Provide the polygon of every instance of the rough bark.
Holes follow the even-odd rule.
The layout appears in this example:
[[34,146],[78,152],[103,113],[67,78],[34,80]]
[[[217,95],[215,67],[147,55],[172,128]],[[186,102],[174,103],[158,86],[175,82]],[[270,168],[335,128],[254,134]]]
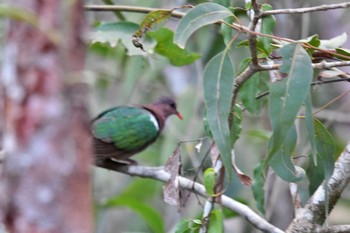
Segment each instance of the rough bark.
[[[312,196],[308,201],[304,208],[299,209],[293,221],[290,225],[286,231],[287,233],[312,232],[316,232],[316,229],[320,228],[323,224],[326,218],[325,213],[325,193],[324,184],[321,184]],[[345,188],[346,188],[350,181],[350,144],[349,142],[345,149],[339,157],[335,165],[335,168],[333,173],[327,184],[329,195],[329,212],[333,209]]]
[[27,22],[10,19],[7,24],[3,54],[3,62],[0,82],[1,86],[1,112],[3,112],[3,147],[5,154],[0,183],[0,219],[3,220],[9,232],[29,232],[33,233],[50,232],[66,232],[85,233],[92,232],[91,200],[89,184],[89,167],[91,159],[90,137],[88,131],[88,124],[86,87],[80,82],[80,73],[84,64],[84,46],[82,37],[85,26],[81,1],[33,0],[13,0],[13,7],[18,7],[35,17],[34,25]]

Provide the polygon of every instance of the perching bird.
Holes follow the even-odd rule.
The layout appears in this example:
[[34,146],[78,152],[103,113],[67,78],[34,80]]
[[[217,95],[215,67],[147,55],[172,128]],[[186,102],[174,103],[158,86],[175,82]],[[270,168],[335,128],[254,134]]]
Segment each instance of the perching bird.
[[93,143],[95,155],[97,160],[102,159],[112,158],[123,163],[136,163],[128,158],[143,150],[157,139],[164,126],[166,119],[172,115],[176,115],[182,120],[182,116],[177,110],[175,101],[168,97],[162,97],[156,102],[150,104],[133,106],[119,106],[105,111],[98,115],[92,122],[91,129],[93,137]]

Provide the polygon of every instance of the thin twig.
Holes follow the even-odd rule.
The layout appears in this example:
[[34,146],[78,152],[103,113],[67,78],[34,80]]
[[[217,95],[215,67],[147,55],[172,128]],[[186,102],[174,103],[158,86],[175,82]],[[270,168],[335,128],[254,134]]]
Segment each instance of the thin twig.
[[[350,78],[338,78],[340,79],[325,80],[319,81],[315,81],[311,83],[311,86],[326,84],[338,82],[343,82],[345,81],[349,82],[350,80]],[[265,96],[269,95],[269,91],[265,91],[267,92],[264,92],[256,96],[255,98],[258,99],[265,97]]]
[[[168,11],[169,9],[154,8],[146,7],[135,6],[119,5],[85,5],[84,8],[88,11],[113,11],[122,12],[120,11],[127,12],[140,13],[144,13],[146,14],[156,10],[163,10]],[[186,14],[181,12],[176,11],[172,11],[171,14],[172,17],[177,18],[181,18]]]
[[[123,166],[110,160],[106,160],[102,161],[98,161],[97,166],[105,168],[111,170],[119,172],[132,176],[136,176],[144,178],[149,178],[163,182],[167,182],[170,178],[170,174],[164,171],[163,167],[155,167],[133,166]],[[247,206],[234,200],[228,196],[222,195],[221,204],[231,210],[239,214],[243,217],[249,222],[256,228],[264,232],[275,233],[283,233],[283,231],[269,223],[264,219]],[[200,184],[181,176],[178,176],[179,186],[182,188],[195,193],[203,197],[208,198],[208,194],[207,194],[204,186]]]
[[262,12],[262,16],[270,15],[285,14],[300,14],[319,11],[324,11],[337,9],[348,8],[350,7],[350,2],[343,2],[345,3],[333,4],[327,4],[313,7],[309,7],[290,9],[283,9],[271,10]]

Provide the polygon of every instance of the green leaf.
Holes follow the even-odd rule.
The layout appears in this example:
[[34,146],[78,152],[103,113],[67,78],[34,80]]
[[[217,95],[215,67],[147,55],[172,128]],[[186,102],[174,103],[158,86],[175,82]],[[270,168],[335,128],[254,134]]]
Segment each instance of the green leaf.
[[242,102],[244,106],[249,112],[253,114],[257,114],[259,109],[259,103],[256,97],[259,92],[259,88],[258,88],[260,80],[259,81],[259,76],[258,74],[254,74],[253,76],[249,78],[246,82],[244,82],[239,91],[239,95]]
[[[109,43],[113,47],[117,45],[119,41],[123,44],[128,51],[128,55],[132,56],[133,55],[146,55],[143,51],[133,45],[132,40],[132,36],[139,27],[139,25],[131,22],[122,21],[124,22],[103,23],[95,28],[93,32],[90,34],[90,38],[92,41],[92,43],[100,42],[103,43]],[[147,36],[146,36],[143,42],[143,48],[147,51],[153,49],[156,44],[154,40]]]
[[[233,31],[232,27],[231,27],[224,23],[223,22],[220,26],[220,30],[223,37],[224,42],[226,46],[228,46],[232,38],[232,31]],[[227,23],[232,24],[234,20],[234,17],[228,17],[222,20],[226,22]]]
[[[269,15],[267,16],[262,18],[261,31],[263,33],[269,35],[273,35],[273,31],[275,27],[276,23],[276,20],[274,16],[273,15]],[[272,38],[261,36],[260,39],[262,42],[266,51],[267,51],[270,53],[272,50],[271,41],[272,43]],[[268,4],[264,4],[263,3],[262,8],[263,11],[271,10],[274,8],[270,5]]]
[[341,48],[336,48],[335,51],[336,49],[336,53],[347,56],[348,57],[349,57],[349,58],[344,58],[346,57],[340,56],[336,56],[336,55],[334,56],[342,60],[346,60],[346,61],[350,60],[350,55],[350,50],[349,49]]
[[320,44],[319,48],[324,49],[329,49],[329,50],[338,48],[342,46],[347,40],[347,33],[344,32],[344,33],[329,40],[320,40],[321,43]]
[[231,101],[233,93],[234,79],[234,73],[233,64],[229,55],[225,52],[221,52],[211,59],[207,64],[204,71],[204,94],[208,124],[211,132],[220,152],[223,163],[225,167],[226,174],[229,180],[231,180],[232,174],[231,149],[232,149],[231,144],[230,131],[228,123],[228,119],[231,109]]
[[153,232],[157,233],[161,233],[165,232],[165,228],[163,219],[161,215],[153,208],[142,201],[137,199],[124,197],[123,198],[117,197],[108,200],[104,203],[103,207],[108,208],[124,206],[129,208],[141,216],[145,221]]
[[294,125],[290,129],[279,151],[270,159],[269,163],[271,167],[276,173],[279,177],[288,182],[292,182],[294,183],[302,180],[305,176],[305,172],[302,168],[295,166],[294,165],[291,161],[291,157],[296,145],[297,135],[297,133]]
[[314,123],[315,127],[316,148],[319,155],[319,163],[323,165],[325,182],[324,186],[325,192],[325,214],[326,218],[328,218],[329,210],[329,195],[328,188],[327,184],[329,179],[330,179],[334,170],[334,165],[335,161],[334,157],[335,149],[335,144],[333,139],[331,135],[328,131],[327,129],[319,120],[315,119]]
[[210,216],[209,221],[208,233],[222,233],[223,231],[223,214],[221,209],[215,209],[211,212]]
[[187,13],[180,21],[176,29],[175,34],[174,43],[176,43],[179,47],[184,48],[187,41],[190,36],[198,29],[206,25],[215,23],[220,20],[233,15],[231,11],[225,7],[221,5],[214,3],[203,3],[198,5]]
[[310,90],[310,86],[313,76],[313,70],[311,64],[311,60],[306,51],[298,44],[289,44],[280,49],[280,53],[283,58],[283,63],[280,68],[280,72],[288,75],[289,76],[270,85],[269,112],[273,130],[273,133],[270,139],[268,149],[268,161],[280,150],[291,127],[293,127],[294,121],[300,108],[308,95]]
[[191,233],[190,223],[188,219],[182,219],[181,221],[177,223],[175,229],[175,233]]
[[214,191],[216,180],[216,176],[215,172],[213,168],[207,168],[204,173],[203,178],[203,183],[205,187],[206,191],[209,195],[214,195],[215,193],[215,189]]
[[265,179],[266,165],[267,161],[263,160],[255,167],[254,172],[254,177],[252,185],[252,190],[254,198],[256,202],[256,206],[259,211],[263,214],[265,214],[264,200],[265,190],[264,192]]
[[[265,47],[261,39],[258,38],[256,42],[256,46],[258,53],[258,57],[261,57],[265,58],[269,57],[269,56],[271,52],[265,48]],[[240,42],[236,45],[237,48],[242,47],[249,47],[249,42],[248,40],[244,40]]]
[[231,127],[231,145],[233,146],[238,139],[240,135],[242,127],[241,122],[242,124],[243,112],[242,108],[239,104],[235,104],[232,111],[233,111],[233,121]]
[[166,20],[171,16],[171,10],[156,10],[147,14],[141,23],[139,28],[138,29],[135,33],[134,36],[141,38],[144,34],[145,33],[149,31],[155,24],[158,24],[165,21]]
[[160,28],[160,29],[154,32],[148,32],[147,34],[158,42],[155,48],[155,51],[159,54],[168,58],[171,64],[175,66],[182,66],[187,65],[192,63],[200,57],[200,54],[196,53],[193,53],[185,49],[180,48],[180,47],[173,43],[173,41],[174,33],[170,30],[166,28]]
[[307,130],[308,136],[310,143],[313,162],[316,166],[317,162],[317,152],[316,148],[315,135],[313,119],[312,108],[311,97],[309,92],[305,100],[305,105],[306,109],[305,113]]
[[335,151],[335,144],[331,134],[329,133],[327,129],[319,120],[315,119],[314,121],[315,129],[315,136],[317,152],[318,152],[320,160],[319,163],[323,164],[324,174],[324,178],[325,178],[327,182],[328,180],[331,176],[334,170],[334,165],[335,161],[334,157]]
[[318,120],[314,118],[314,124],[315,130],[314,128],[316,146],[317,152],[317,164],[315,164],[310,162],[307,170],[307,174],[310,182],[309,191],[312,195],[314,192],[323,181],[324,179],[328,181],[332,174],[334,169],[335,157],[334,159],[335,151],[335,144],[332,135],[328,131],[326,127]]

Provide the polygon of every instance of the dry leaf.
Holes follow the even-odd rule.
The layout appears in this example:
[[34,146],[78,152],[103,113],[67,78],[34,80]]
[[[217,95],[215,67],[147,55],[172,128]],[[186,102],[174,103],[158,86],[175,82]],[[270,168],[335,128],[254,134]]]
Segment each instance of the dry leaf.
[[235,172],[239,178],[241,182],[242,183],[247,186],[251,186],[252,182],[251,178],[243,173],[238,167],[235,162],[235,154],[233,149],[231,153],[232,166]]
[[164,170],[170,174],[170,180],[164,185],[163,189],[164,201],[169,204],[177,207],[180,212],[182,208],[184,200],[183,201],[181,190],[179,187],[178,180],[178,176],[181,175],[181,170],[182,166],[180,154],[180,147],[178,146],[173,153],[169,158],[165,166]]

